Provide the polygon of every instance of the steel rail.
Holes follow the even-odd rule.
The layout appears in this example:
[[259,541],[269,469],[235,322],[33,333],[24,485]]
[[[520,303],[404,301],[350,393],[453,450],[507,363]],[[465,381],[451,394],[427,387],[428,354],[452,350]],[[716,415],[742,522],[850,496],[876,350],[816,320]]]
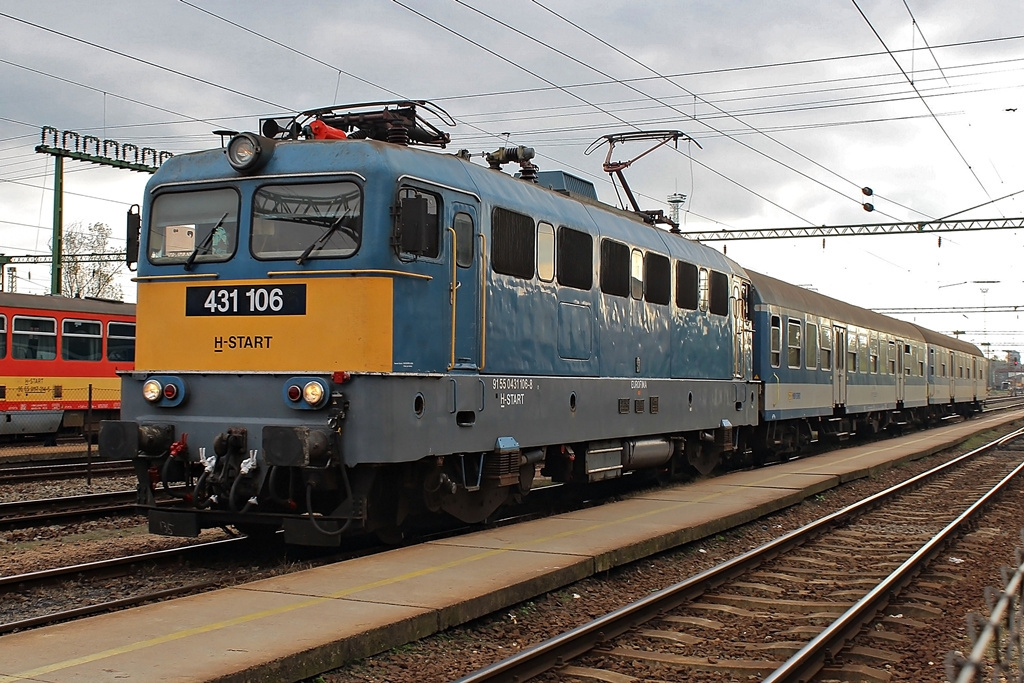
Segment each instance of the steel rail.
[[[1000,447],[1007,442],[1024,435],[1024,429],[1020,429],[853,504],[819,519],[736,557],[589,622],[458,679],[456,683],[490,683],[495,681],[522,682],[563,664],[589,651],[602,642],[612,639],[666,611],[673,609],[795,547],[874,508],[888,499],[905,492],[969,459]],[[887,591],[875,589],[871,594],[890,595],[892,586]],[[828,643],[832,649],[838,641],[829,639]],[[1012,474],[1017,474],[1024,466],[1023,462]],[[976,502],[969,510],[981,507]],[[798,679],[781,677],[778,681]],[[893,585],[904,579],[898,576]]]

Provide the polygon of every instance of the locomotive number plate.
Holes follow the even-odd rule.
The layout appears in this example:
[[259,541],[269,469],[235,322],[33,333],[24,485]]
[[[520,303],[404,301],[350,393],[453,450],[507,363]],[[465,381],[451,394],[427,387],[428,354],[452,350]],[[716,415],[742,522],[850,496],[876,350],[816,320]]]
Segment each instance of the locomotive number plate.
[[224,287],[208,286],[186,287],[186,316],[257,316],[280,315],[304,315],[306,311],[306,284],[284,284],[275,286],[230,286]]

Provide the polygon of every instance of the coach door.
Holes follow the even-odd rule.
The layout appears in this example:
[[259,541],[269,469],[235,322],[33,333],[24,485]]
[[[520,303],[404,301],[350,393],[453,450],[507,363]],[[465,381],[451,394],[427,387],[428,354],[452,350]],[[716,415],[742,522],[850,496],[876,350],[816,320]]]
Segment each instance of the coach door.
[[451,240],[452,251],[450,293],[452,328],[452,355],[448,369],[480,369],[483,364],[483,327],[484,315],[481,282],[483,252],[478,227],[478,213],[475,206],[463,203],[454,203],[452,223],[448,230]]
[[846,368],[847,350],[847,329],[840,327],[833,327],[833,344],[833,405],[845,405],[847,398],[847,372]]
[[904,341],[897,339],[895,341],[896,349],[896,376],[895,380],[896,396],[896,401],[899,403],[904,401],[905,395],[905,374],[906,362]]

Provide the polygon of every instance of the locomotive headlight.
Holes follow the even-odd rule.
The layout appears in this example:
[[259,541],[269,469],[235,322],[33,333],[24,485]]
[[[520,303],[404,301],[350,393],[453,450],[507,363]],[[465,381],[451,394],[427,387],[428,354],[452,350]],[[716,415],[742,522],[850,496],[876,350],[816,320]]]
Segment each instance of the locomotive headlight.
[[319,382],[315,381],[310,381],[303,387],[303,397],[306,402],[315,407],[321,403],[324,397],[325,393],[323,385]]
[[148,402],[152,403],[161,399],[163,395],[163,386],[157,379],[148,379],[143,385],[142,390],[143,396]]
[[232,138],[227,145],[226,152],[229,163],[237,171],[244,173],[252,172],[265,164],[272,154],[274,146],[274,140],[251,133],[240,133]]

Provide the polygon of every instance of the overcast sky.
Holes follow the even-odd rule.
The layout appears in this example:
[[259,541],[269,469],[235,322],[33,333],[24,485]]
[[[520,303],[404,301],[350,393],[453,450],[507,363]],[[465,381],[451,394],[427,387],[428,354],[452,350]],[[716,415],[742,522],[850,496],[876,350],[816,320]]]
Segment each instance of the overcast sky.
[[[360,0],[280,3],[234,0],[0,1],[0,252],[10,255],[48,253],[52,229],[53,158],[35,152],[42,125],[177,154],[219,145],[214,129],[256,130],[258,118],[333,104],[408,98],[431,100],[457,120],[449,151],[485,152],[507,144],[534,146],[541,169],[562,169],[595,182],[602,200],[617,203],[616,192],[601,168],[606,149],[583,154],[601,135],[644,129],[684,130],[699,143],[661,149],[636,162],[626,176],[644,208],[669,210],[668,194],[687,194],[680,216],[686,230],[780,228],[942,219],[1024,217],[1024,13],[1019,0],[828,0],[661,2],[631,0]],[[936,234],[848,237],[710,243],[746,267],[870,308],[1024,305],[1023,232],[1000,230]],[[147,175],[67,161],[64,224],[106,222],[120,240],[128,207],[141,201]],[[1018,313],[899,316],[998,350],[1024,347],[1024,329]],[[49,287],[48,265],[18,266],[18,290],[43,294]],[[632,158],[646,149],[639,143],[615,148],[616,161]],[[874,213],[862,210],[864,186],[873,188]],[[126,298],[134,300],[133,286],[126,281]]]

